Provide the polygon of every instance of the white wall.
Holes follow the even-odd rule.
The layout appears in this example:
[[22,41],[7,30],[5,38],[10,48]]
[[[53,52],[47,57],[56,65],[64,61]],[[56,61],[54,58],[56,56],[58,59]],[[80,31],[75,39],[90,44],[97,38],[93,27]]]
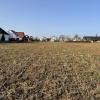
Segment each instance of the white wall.
[[8,38],[14,38],[15,39],[19,38],[19,37],[15,35],[12,31],[7,32],[9,33],[10,37]]
[[9,41],[9,35],[4,35],[5,39],[5,41]]
[[51,40],[51,42],[53,42],[57,40],[57,37],[52,37]]
[[2,34],[0,34],[0,41],[2,37]]

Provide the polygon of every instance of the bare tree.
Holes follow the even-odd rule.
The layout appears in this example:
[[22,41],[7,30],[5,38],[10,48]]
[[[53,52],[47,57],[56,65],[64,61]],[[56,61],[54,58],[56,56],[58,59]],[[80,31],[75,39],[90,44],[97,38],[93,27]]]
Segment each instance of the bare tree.
[[78,34],[75,34],[74,38],[73,36],[73,40],[78,41],[82,40],[81,39],[81,38]]
[[66,36],[64,35],[60,35],[59,38],[60,41],[64,41],[66,38]]

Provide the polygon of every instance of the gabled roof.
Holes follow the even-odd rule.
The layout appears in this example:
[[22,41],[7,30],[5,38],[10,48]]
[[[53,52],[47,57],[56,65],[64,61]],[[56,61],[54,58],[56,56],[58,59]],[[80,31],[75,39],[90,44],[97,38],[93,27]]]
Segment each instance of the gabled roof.
[[96,41],[100,40],[100,36],[85,36],[82,38],[88,40],[92,40]]
[[0,29],[0,34],[4,34],[9,35],[8,33],[1,28]]
[[16,32],[16,33],[19,37],[20,38],[24,38],[25,34],[24,32]]
[[8,31],[11,32],[17,36],[18,36],[17,32],[16,32],[13,30]]

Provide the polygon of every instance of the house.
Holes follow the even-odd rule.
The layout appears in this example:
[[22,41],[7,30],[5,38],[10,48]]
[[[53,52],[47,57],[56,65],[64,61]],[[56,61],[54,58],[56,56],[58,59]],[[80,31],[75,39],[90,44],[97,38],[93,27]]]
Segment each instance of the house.
[[9,40],[9,34],[1,28],[0,29],[0,42],[8,42]]
[[19,40],[22,40],[20,41],[24,40],[25,36],[25,33],[23,32],[16,32],[17,36],[18,34]]
[[9,32],[8,30],[8,33],[10,37],[9,36],[10,40],[11,41],[18,41],[19,40],[19,36],[17,34],[14,30],[10,30]]
[[51,42],[55,42],[60,40],[56,37],[56,36],[52,36],[51,38]]
[[44,42],[48,42],[52,39],[50,38],[44,37],[40,39],[40,41]]
[[83,40],[88,41],[100,41],[100,36],[85,36],[84,35]]
[[21,41],[27,38],[25,38],[25,33],[23,32],[17,32],[13,30],[9,30],[11,31],[8,31],[8,33],[10,36],[10,41]]

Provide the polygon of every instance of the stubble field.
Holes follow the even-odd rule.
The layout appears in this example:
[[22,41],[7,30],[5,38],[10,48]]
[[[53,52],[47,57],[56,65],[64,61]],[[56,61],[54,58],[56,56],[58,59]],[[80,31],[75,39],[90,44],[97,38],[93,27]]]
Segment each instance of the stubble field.
[[100,43],[25,43],[27,44],[22,43],[18,44],[14,43],[15,44],[0,44],[0,100],[100,100]]

